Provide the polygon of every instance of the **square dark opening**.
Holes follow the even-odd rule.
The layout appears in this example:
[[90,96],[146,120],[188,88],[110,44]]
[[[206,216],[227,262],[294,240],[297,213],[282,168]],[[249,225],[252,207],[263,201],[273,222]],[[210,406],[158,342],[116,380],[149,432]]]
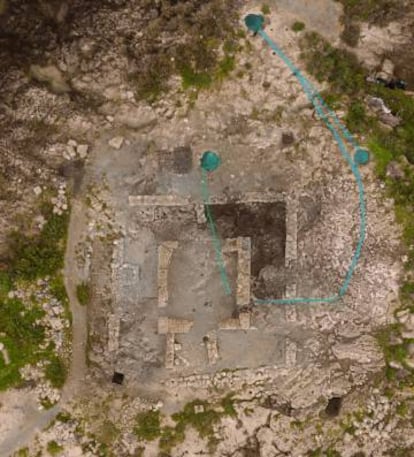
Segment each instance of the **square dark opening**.
[[162,169],[166,171],[172,172],[176,174],[188,174],[192,170],[193,164],[193,155],[191,147],[187,146],[180,146],[168,151],[161,151],[159,155],[159,161]]
[[117,384],[122,385],[124,380],[124,374],[119,372],[117,372],[115,371],[112,378],[112,383],[113,383]]
[[285,251],[286,229],[286,205],[282,202],[251,202],[253,203],[221,204],[210,205],[211,213],[215,221],[220,238],[250,237],[252,245],[252,261],[251,265],[252,283],[252,291],[255,297],[262,299],[279,298],[283,297],[285,288]]

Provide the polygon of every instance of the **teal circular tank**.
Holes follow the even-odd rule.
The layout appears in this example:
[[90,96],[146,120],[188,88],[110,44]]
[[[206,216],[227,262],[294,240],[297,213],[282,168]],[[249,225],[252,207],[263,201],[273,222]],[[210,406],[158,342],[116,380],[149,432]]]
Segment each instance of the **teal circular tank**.
[[246,27],[251,31],[255,33],[256,33],[263,29],[264,23],[264,18],[262,15],[252,14],[248,14],[244,19]]
[[201,165],[202,169],[208,172],[209,172],[213,171],[217,169],[221,163],[221,160],[218,154],[212,151],[205,151],[201,159]]
[[354,160],[356,164],[361,165],[365,165],[369,162],[370,158],[369,152],[366,150],[360,148],[355,152],[354,156]]

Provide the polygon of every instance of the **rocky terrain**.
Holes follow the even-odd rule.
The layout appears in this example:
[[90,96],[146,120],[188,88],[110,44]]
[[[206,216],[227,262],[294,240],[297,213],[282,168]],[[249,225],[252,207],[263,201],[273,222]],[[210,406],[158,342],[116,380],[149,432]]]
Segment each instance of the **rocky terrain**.
[[[266,2],[174,0],[36,1],[0,0],[0,101],[0,209],[1,213],[0,326],[0,456],[122,456],[315,457],[414,456],[414,372],[414,336],[410,191],[413,158],[404,148],[412,143],[407,121],[413,112],[411,57],[413,14],[410,2],[356,2],[319,0],[314,2],[273,0]],[[368,227],[364,252],[346,297],[334,304],[257,305],[258,292],[279,298],[329,296],[337,291],[347,270],[358,235],[358,196],[355,182],[330,133],[321,122],[293,75],[261,40],[246,31],[242,18],[251,11],[265,15],[266,31],[336,107],[339,116],[372,152],[372,162],[361,169],[366,195]],[[223,163],[208,181],[225,253],[225,262],[235,294],[226,298],[217,270],[203,205],[199,159],[207,148],[219,152]],[[275,248],[280,262],[264,261],[253,250],[251,299],[239,306],[241,248],[234,254],[233,242],[257,234],[268,250]],[[407,91],[374,94],[359,75],[406,80]],[[269,224],[254,226],[254,211],[267,201],[277,213]],[[245,230],[220,205],[230,205],[249,212],[252,231]],[[172,324],[195,321],[193,330],[159,330],[166,318],[174,318]],[[179,246],[160,273],[160,247]],[[384,155],[384,143],[404,151],[396,157]],[[160,287],[162,274],[167,274],[162,294]]]

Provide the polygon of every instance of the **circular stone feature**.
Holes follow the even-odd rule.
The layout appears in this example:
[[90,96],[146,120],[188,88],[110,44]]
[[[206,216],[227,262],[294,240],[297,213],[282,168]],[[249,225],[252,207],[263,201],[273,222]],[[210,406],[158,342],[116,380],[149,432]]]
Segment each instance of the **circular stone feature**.
[[256,33],[263,29],[264,23],[264,17],[261,15],[254,14],[250,14],[245,17],[245,24],[248,29],[255,33]]
[[357,149],[356,153],[354,155],[354,159],[356,164],[361,165],[365,165],[369,162],[370,158],[369,152],[367,150],[361,149]]
[[221,163],[221,160],[218,154],[212,151],[205,151],[201,159],[201,165],[202,169],[208,172],[209,172],[213,171],[217,169]]

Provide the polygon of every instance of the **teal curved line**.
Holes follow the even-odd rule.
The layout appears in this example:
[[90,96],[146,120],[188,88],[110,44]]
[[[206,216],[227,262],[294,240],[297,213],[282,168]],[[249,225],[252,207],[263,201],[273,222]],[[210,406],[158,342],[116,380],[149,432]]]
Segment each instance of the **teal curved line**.
[[[358,189],[360,224],[359,235],[359,239],[342,285],[339,290],[338,294],[330,297],[320,298],[307,297],[307,298],[298,297],[286,299],[271,299],[265,300],[257,299],[254,303],[261,304],[286,304],[309,303],[331,303],[336,301],[343,297],[347,291],[360,258],[366,235],[366,212],[364,188],[361,176],[357,165],[348,152],[347,148],[343,140],[335,126],[339,128],[343,136],[356,150],[361,149],[354,137],[349,131],[341,122],[336,115],[327,105],[319,93],[309,81],[274,42],[270,38],[263,30],[259,30],[258,33],[291,70],[302,87],[307,97],[314,107],[316,111],[327,127],[331,132],[338,145],[340,152],[350,167],[357,183]],[[225,268],[219,239],[216,227],[209,208],[209,199],[206,175],[203,175],[203,197],[206,208],[207,217],[216,251],[216,256],[220,271],[221,277],[226,293],[230,290],[229,282]]]

